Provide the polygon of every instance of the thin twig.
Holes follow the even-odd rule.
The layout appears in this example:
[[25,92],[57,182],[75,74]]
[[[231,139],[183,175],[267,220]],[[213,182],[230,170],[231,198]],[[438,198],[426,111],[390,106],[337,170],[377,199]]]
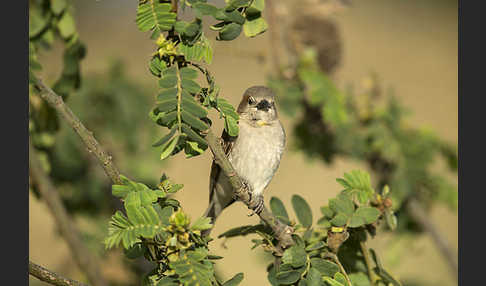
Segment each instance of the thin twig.
[[74,130],[77,133],[88,149],[88,152],[92,153],[95,155],[102,166],[105,172],[112,181],[116,184],[123,184],[119,176],[120,174],[113,162],[112,158],[102,147],[94,137],[92,132],[85,127],[72,111],[64,102],[60,96],[55,93],[52,89],[47,86],[39,79],[37,79],[36,86],[41,97],[48,102],[50,106],[54,108],[66,121]]
[[98,286],[108,285],[100,273],[100,266],[95,257],[92,256],[81,240],[81,235],[70,217],[64,207],[61,199],[53,184],[43,169],[35,150],[29,141],[29,168],[31,177],[40,193],[43,200],[45,201],[49,208],[48,208],[54,218],[61,233],[73,254],[75,260],[79,266],[85,273],[92,284]]
[[[224,173],[229,179],[234,191],[236,197],[250,208],[253,204],[252,197],[249,191],[240,178],[236,174],[236,172],[226,156],[220,143],[219,138],[214,135],[210,129],[205,137],[214,156],[215,161],[221,168]],[[277,250],[276,255],[279,256],[283,254],[284,249],[294,244],[292,237],[293,229],[289,226],[281,222],[264,206],[262,211],[258,215],[273,231],[275,237],[279,242],[277,246]]]
[[450,267],[455,276],[458,277],[458,269],[457,256],[453,253],[452,249],[449,245],[445,238],[431,221],[431,217],[427,214],[422,206],[416,199],[412,198],[407,202],[406,207],[407,211],[413,218],[430,236],[433,240],[438,249],[446,259],[445,259]]
[[42,281],[53,285],[60,286],[87,286],[89,285],[67,278],[63,277],[58,274],[51,271],[41,266],[29,261],[29,274],[37,278]]
[[329,252],[328,251],[325,255],[325,257],[330,258],[337,264],[340,270],[340,271],[345,277],[347,281],[350,286],[352,285],[351,281],[345,270],[343,266],[340,262],[336,254]]
[[372,285],[376,285],[375,284],[378,279],[378,278],[375,272],[373,271],[371,258],[370,257],[368,249],[364,241],[360,241],[360,245],[363,255],[367,269],[368,275]]

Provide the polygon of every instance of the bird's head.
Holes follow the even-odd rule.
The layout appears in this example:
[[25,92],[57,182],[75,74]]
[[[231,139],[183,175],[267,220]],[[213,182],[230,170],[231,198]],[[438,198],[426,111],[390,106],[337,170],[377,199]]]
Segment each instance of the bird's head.
[[261,126],[270,124],[276,120],[278,120],[278,116],[275,103],[275,96],[272,90],[264,86],[254,86],[247,89],[244,94],[242,99],[238,107],[237,111],[240,115],[240,119],[249,121],[253,125],[257,125]]

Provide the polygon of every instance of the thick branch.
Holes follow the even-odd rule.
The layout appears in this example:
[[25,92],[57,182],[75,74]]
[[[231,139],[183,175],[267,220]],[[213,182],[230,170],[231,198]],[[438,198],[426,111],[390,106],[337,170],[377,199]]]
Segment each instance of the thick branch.
[[47,86],[39,79],[37,79],[36,86],[41,97],[48,102],[50,106],[54,108],[66,121],[74,130],[77,133],[88,149],[88,152],[92,153],[96,156],[108,177],[116,184],[123,184],[119,177],[120,173],[114,164],[111,156],[105,151],[94,137],[92,132],[85,127],[72,111],[64,102],[60,96],[55,93],[52,89]]
[[428,216],[420,203],[416,199],[412,198],[407,202],[406,207],[408,212],[419,225],[430,235],[438,249],[446,259],[447,262],[455,276],[458,277],[458,264],[456,259],[456,255],[452,251],[452,249],[449,245],[445,238],[431,221],[430,215]]
[[[209,130],[206,139],[211,150],[214,156],[215,161],[221,168],[224,173],[229,179],[233,187],[234,191],[236,197],[250,208],[254,203],[247,187],[243,184],[241,179],[236,174],[236,172],[226,156],[220,143],[220,139],[213,134],[211,130]],[[276,255],[282,255],[284,249],[294,244],[291,236],[294,230],[289,226],[282,223],[264,206],[263,210],[258,214],[263,221],[273,230],[275,237],[279,242]]]
[[29,274],[37,278],[42,281],[53,285],[60,286],[87,286],[89,285],[67,278],[65,278],[41,266],[29,261]]
[[107,285],[106,281],[104,280],[99,271],[100,267],[96,259],[91,254],[82,242],[80,234],[64,207],[61,199],[53,184],[42,168],[41,164],[37,156],[36,152],[31,143],[29,145],[29,166],[30,174],[42,197],[48,206],[49,210],[53,216],[60,231],[74,256],[75,261],[88,277],[89,281],[94,285],[101,286]]

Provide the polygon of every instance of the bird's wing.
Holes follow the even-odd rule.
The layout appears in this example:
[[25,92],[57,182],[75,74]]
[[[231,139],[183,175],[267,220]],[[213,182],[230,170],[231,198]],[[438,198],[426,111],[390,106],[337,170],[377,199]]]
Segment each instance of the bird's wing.
[[[209,199],[211,202],[211,199],[215,190],[216,183],[218,182],[219,178],[222,174],[222,170],[220,166],[213,160],[211,168],[210,177],[210,187],[209,185],[210,195]],[[225,155],[228,156],[234,144],[236,137],[235,137],[230,136],[224,129],[221,137],[222,141],[222,145]]]

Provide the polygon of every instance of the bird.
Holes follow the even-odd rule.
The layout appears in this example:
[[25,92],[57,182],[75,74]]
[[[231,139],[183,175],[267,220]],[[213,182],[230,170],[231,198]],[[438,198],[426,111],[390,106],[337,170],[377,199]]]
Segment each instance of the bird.
[[[278,168],[284,151],[286,138],[284,129],[279,119],[275,102],[275,95],[272,89],[264,86],[252,86],[245,91],[237,109],[239,116],[239,132],[237,136],[232,137],[224,129],[221,137],[223,148],[227,157],[237,174],[250,191],[252,201],[256,202],[253,212],[259,214],[263,208],[263,194]],[[209,205],[204,215],[210,218],[213,225],[220,213],[234,202],[233,189],[228,177],[224,174],[220,166],[213,160],[210,174],[209,193]],[[209,235],[211,228],[202,234]]]

